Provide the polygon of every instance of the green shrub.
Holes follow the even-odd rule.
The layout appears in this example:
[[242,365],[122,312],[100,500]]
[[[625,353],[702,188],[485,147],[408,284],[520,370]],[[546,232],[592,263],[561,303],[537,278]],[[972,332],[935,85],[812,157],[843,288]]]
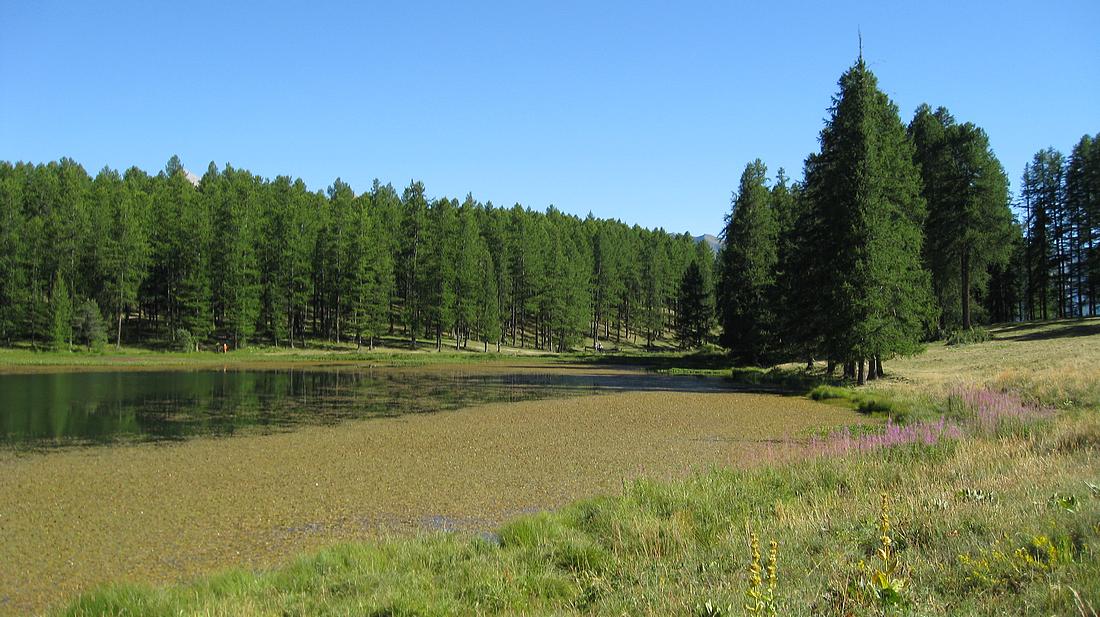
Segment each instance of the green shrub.
[[183,328],[178,328],[174,334],[174,347],[179,351],[187,352],[194,351],[196,343],[194,338],[190,331]]
[[847,389],[839,387],[824,385],[819,385],[809,392],[809,396],[812,400],[819,401],[833,399],[850,399],[852,395],[851,391]]
[[991,340],[991,334],[985,328],[979,327],[972,327],[968,329],[959,329],[949,332],[946,337],[946,344],[952,346],[986,342]]
[[73,318],[72,330],[75,341],[86,346],[89,350],[101,351],[107,342],[107,331],[102,315],[96,302],[87,298],[79,306]]

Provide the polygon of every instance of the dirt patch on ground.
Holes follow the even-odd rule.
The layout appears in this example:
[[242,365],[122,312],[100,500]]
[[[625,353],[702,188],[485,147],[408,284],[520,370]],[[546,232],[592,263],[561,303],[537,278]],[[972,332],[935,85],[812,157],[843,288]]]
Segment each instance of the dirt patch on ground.
[[584,496],[621,490],[622,482],[639,477],[673,478],[710,465],[750,465],[769,459],[774,442],[818,428],[864,421],[852,411],[793,397],[739,393],[700,393],[659,391],[488,405],[438,414],[358,421],[275,434],[225,438],[202,438],[180,443],[73,449],[42,454],[0,453],[0,612],[39,610],[102,582],[127,580],[164,584],[229,566],[261,568],[322,545],[345,540],[446,529],[484,531],[519,513],[557,507]]

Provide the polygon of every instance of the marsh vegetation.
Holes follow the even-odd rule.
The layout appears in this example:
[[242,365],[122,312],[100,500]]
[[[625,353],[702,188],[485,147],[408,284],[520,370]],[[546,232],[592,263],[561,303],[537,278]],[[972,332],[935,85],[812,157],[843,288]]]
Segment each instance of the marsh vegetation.
[[[777,542],[776,586],[768,601],[781,614],[862,615],[904,613],[941,615],[1025,613],[1089,615],[1100,594],[1100,428],[1095,371],[1100,362],[1100,334],[1077,335],[1089,321],[994,328],[993,340],[960,348],[938,344],[875,388],[892,403],[879,413],[910,427],[939,418],[958,431],[883,439],[881,429],[846,426],[856,413],[837,387],[831,405],[794,397],[729,394],[640,393],[488,406],[439,416],[455,423],[443,432],[476,426],[483,417],[504,428],[484,450],[470,442],[418,475],[451,487],[475,510],[504,512],[502,527],[483,518],[473,525],[332,546],[269,569],[258,563],[177,586],[114,585],[80,597],[64,614],[386,614],[743,614],[768,588],[754,585],[750,536],[762,540],[765,566],[768,541]],[[521,465],[511,485],[456,479],[447,470],[482,468],[487,459]],[[564,506],[552,512],[524,513],[516,497],[526,493]],[[736,409],[740,400],[752,422],[730,426],[707,409]],[[401,486],[406,499],[426,499],[425,480]],[[218,441],[198,440],[169,450],[192,462],[185,448],[209,448]],[[340,489],[388,481],[384,474],[355,477]],[[636,478],[601,476],[600,469],[637,469]],[[358,439],[341,430],[318,441],[340,443]],[[552,478],[558,472],[584,488],[565,490]],[[883,536],[890,537],[890,564],[878,558]],[[347,457],[324,461],[323,469],[347,468]],[[887,532],[881,527],[883,493],[889,502]],[[156,448],[128,448],[126,457],[146,456]],[[632,430],[599,432],[613,419]],[[282,441],[318,430],[259,438]],[[536,435],[556,435],[570,426],[563,438],[529,439]],[[698,441],[698,434],[724,435],[728,438]],[[603,495],[564,505],[583,493]],[[699,460],[717,463],[714,469],[698,468]],[[1044,361],[1056,372],[1030,368]],[[410,451],[406,444],[393,444],[395,453]],[[338,538],[324,533],[318,547]]]

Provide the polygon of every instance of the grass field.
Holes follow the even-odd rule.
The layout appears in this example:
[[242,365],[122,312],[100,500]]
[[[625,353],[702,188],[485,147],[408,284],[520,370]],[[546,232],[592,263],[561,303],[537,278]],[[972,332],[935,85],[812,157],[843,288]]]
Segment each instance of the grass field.
[[[991,342],[955,347],[933,345],[921,356],[888,362],[890,377],[856,393],[839,387],[831,395],[839,413],[870,400],[909,427],[830,432],[812,440],[780,440],[765,451],[736,440],[720,446],[729,464],[743,456],[762,464],[702,470],[680,480],[639,467],[636,482],[591,487],[604,496],[583,500],[554,511],[514,517],[489,535],[463,531],[331,546],[271,569],[239,569],[164,588],[122,583],[83,595],[60,613],[72,615],[130,614],[277,615],[316,614],[418,615],[519,614],[882,615],[1093,615],[1100,604],[1100,400],[1096,370],[1100,365],[1100,320],[998,327]],[[524,472],[525,482],[542,487],[545,459]],[[621,427],[653,420],[651,401],[639,401],[638,415]],[[669,401],[680,412],[697,413],[701,402]],[[760,556],[754,571],[751,537],[760,537]],[[770,574],[769,541],[776,541],[774,579]],[[927,429],[939,417],[946,417],[950,430]],[[595,428],[561,436],[570,443]],[[906,440],[907,429],[923,427],[915,439]],[[679,448],[653,453],[663,461]],[[657,424],[655,437],[675,432]],[[768,401],[794,402],[796,397],[768,397]],[[506,485],[497,498],[515,498]],[[613,453],[635,442],[628,435]],[[688,451],[683,464],[702,459]],[[756,413],[773,408],[761,400]],[[478,493],[474,485],[459,493]],[[573,475],[585,476],[584,464]]]

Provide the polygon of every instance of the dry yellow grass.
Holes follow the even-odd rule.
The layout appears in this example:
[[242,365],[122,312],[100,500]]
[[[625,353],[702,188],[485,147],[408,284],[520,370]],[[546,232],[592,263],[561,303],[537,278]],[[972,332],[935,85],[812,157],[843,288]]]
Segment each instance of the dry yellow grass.
[[872,383],[872,387],[898,388],[909,395],[918,394],[939,398],[954,385],[979,383],[998,388],[1033,394],[1035,399],[1050,402],[1081,398],[1100,402],[1100,318],[1005,325],[990,329],[993,340],[979,344],[948,346],[941,342],[931,344],[925,352],[911,357],[892,360],[885,365],[891,378],[883,382]]
[[681,477],[705,465],[744,466],[766,459],[770,441],[816,428],[863,421],[852,411],[799,398],[735,393],[645,392],[483,406],[454,412],[362,421],[285,433],[217,439],[205,438],[176,444],[74,449],[46,454],[0,454],[0,599],[0,611],[39,610],[102,582],[125,580],[165,583],[234,565],[262,567],[331,542],[451,525],[471,529],[489,529],[516,513],[561,506],[580,497],[617,492],[625,479]]

